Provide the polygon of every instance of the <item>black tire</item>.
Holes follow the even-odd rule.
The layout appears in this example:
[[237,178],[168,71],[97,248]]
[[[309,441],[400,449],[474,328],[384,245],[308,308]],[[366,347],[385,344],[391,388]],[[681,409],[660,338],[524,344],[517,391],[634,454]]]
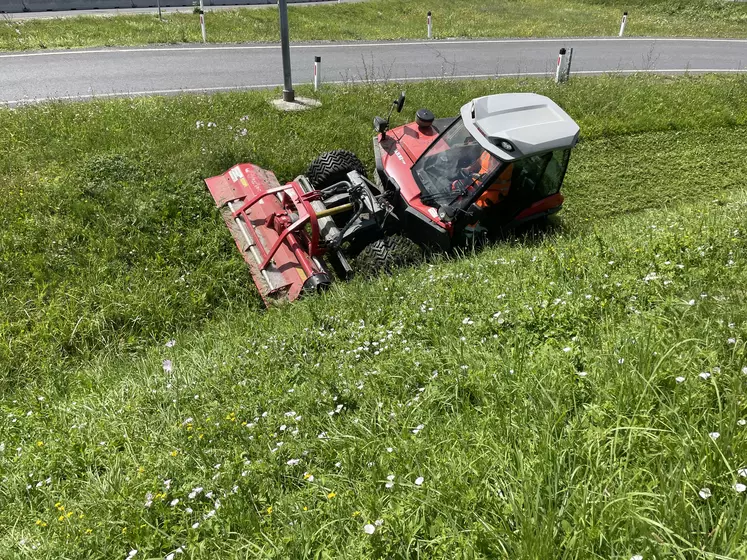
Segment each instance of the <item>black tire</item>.
[[341,181],[347,180],[347,173],[351,171],[357,171],[366,178],[367,176],[365,168],[357,156],[352,152],[345,150],[336,150],[328,152],[322,153],[309,165],[306,174],[313,188],[320,189],[330,186]]
[[365,247],[353,260],[353,267],[356,273],[366,276],[374,276],[381,273],[389,274],[398,268],[418,263],[424,260],[425,256],[423,249],[407,238],[399,235],[393,235],[374,242]]

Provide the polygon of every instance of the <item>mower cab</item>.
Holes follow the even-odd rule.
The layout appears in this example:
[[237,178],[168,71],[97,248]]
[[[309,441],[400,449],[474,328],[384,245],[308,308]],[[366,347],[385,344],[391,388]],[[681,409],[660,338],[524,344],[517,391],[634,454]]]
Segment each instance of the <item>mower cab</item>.
[[448,251],[482,232],[489,232],[558,212],[564,199],[560,192],[571,152],[578,140],[579,126],[556,104],[544,96],[525,93],[482,96],[464,105],[456,118],[436,119],[428,109],[417,110],[416,121],[390,130],[391,112],[402,110],[406,98],[403,92],[392,104],[388,117],[373,119],[377,134],[373,140],[376,169],[374,181],[368,179],[365,167],[353,153],[343,150],[328,151],[312,161],[306,173],[281,186],[273,173],[249,163],[238,164],[223,174],[205,181],[243,257],[266,304],[279,300],[290,300],[328,287],[335,277],[347,279],[355,272],[350,262],[367,252],[379,268],[388,269],[397,239],[406,239],[420,246]]
[[447,251],[479,231],[494,231],[560,211],[563,201],[560,191],[572,149],[578,141],[579,127],[559,106],[546,97],[529,93],[492,95],[478,98],[464,105],[458,118],[436,119],[427,109],[419,109],[415,122],[388,131],[380,130],[374,141],[378,177],[385,188],[396,189],[405,205],[402,212],[408,233],[420,243],[435,245]]

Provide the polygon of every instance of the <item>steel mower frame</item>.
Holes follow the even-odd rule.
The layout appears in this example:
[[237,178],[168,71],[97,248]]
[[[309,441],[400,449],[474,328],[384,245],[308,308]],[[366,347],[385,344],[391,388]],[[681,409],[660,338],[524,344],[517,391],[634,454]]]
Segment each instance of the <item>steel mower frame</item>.
[[463,106],[457,118],[437,119],[427,109],[418,109],[416,121],[390,130],[389,125],[393,109],[401,112],[405,99],[404,91],[392,104],[388,117],[375,117],[373,145],[377,171],[372,182],[356,155],[343,149],[324,153],[313,161],[305,174],[282,186],[273,173],[250,163],[237,164],[225,173],[205,180],[266,304],[285,300],[292,301],[304,294],[329,288],[334,278],[349,279],[355,273],[351,262],[367,254],[377,268],[390,269],[402,244],[446,252],[485,232],[490,232],[557,212],[564,202],[560,190],[573,146],[578,142],[579,126],[558,106],[546,97],[533,94],[503,94],[480,97]]

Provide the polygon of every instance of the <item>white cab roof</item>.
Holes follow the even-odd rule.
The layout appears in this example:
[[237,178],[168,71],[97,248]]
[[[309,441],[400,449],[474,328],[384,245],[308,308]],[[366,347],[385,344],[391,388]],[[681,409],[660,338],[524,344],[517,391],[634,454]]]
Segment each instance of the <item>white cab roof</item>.
[[[553,101],[545,96],[532,93],[511,93],[490,95],[477,98],[461,107],[461,116],[467,129],[484,148],[504,161],[519,159],[532,154],[573,147],[578,141],[579,127],[568,114]],[[501,147],[501,141],[507,141],[514,147],[513,152]]]

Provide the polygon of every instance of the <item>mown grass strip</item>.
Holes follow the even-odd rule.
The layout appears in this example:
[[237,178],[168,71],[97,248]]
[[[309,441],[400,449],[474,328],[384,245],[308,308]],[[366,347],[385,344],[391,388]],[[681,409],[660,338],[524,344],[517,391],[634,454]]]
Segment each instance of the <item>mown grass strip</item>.
[[[271,111],[265,92],[45,105],[1,112],[7,134],[0,138],[0,151],[7,155],[0,163],[0,279],[3,314],[0,331],[7,344],[0,346],[0,375],[6,388],[50,377],[65,383],[54,371],[103,351],[110,354],[137,351],[182,329],[189,329],[233,307],[257,310],[257,297],[247,273],[204,188],[202,178],[220,173],[238,161],[251,161],[275,171],[281,179],[293,179],[321,151],[342,147],[354,150],[372,167],[370,116],[382,110],[397,90],[394,86],[340,87],[323,94],[324,108],[295,116]],[[575,80],[565,89],[537,79],[409,84],[408,105],[401,119],[412,119],[417,108],[425,105],[441,116],[456,114],[464,101],[486,93],[517,90],[540,92],[552,96],[578,120],[584,133],[567,177],[567,208],[563,222],[568,227],[594,223],[607,216],[686,201],[709,201],[741,186],[746,164],[743,125],[747,114],[745,78],[708,76],[699,78],[609,77]]]
[[[547,0],[495,0],[487,3],[476,0],[435,0],[425,3],[421,0],[370,0],[363,3],[289,8],[291,36],[293,41],[328,40],[421,39],[426,38],[426,11],[433,11],[434,38],[471,37],[544,37],[617,36],[623,11],[630,13],[625,35],[637,36],[746,37],[747,7],[740,3],[723,0],[633,0],[573,0],[560,3]],[[202,41],[198,15],[185,13],[167,14],[164,24],[154,15],[103,17],[84,17],[50,20],[14,20],[10,18],[0,24],[0,50],[53,49],[83,47],[198,42]],[[257,42],[278,42],[277,10],[271,9],[245,9],[241,10],[211,12],[206,15],[209,41],[214,43]]]

